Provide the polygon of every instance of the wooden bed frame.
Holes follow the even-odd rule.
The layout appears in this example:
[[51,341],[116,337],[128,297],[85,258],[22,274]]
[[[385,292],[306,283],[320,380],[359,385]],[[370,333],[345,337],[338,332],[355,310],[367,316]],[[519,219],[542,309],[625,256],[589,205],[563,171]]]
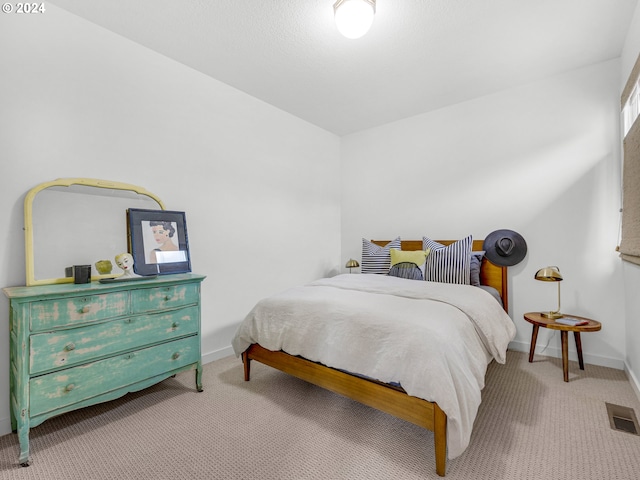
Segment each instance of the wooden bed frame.
[[[384,412],[434,432],[434,436],[436,471],[438,475],[445,476],[446,470],[447,440],[447,416],[435,402],[431,402],[408,395],[402,388],[349,374],[297,356],[293,356],[281,351],[270,351],[257,344],[252,344],[242,355],[245,382],[250,380],[250,361],[254,360]],[[507,268],[497,266],[483,258],[481,269],[481,284],[494,287],[501,295],[505,311],[508,311]],[[422,250],[422,240],[404,240],[401,245],[403,250]],[[473,241],[473,251],[483,250],[483,241]],[[372,242],[383,247],[390,241],[374,241]],[[455,241],[437,241],[446,245]]]

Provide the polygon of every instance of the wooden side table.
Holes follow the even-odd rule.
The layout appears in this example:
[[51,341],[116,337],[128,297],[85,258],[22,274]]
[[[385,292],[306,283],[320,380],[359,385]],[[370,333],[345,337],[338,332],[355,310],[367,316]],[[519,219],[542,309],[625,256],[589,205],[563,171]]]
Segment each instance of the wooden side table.
[[533,360],[539,327],[542,327],[561,331],[561,336],[562,354],[564,381],[568,383],[568,332],[574,332],[574,335],[579,362],[580,369],[584,371],[584,366],[580,333],[597,331],[601,330],[601,323],[597,321],[583,317],[572,315],[567,315],[569,317],[587,321],[587,324],[574,326],[557,323],[555,319],[543,317],[540,312],[524,313],[524,319],[533,325],[531,344],[529,358],[530,364]]

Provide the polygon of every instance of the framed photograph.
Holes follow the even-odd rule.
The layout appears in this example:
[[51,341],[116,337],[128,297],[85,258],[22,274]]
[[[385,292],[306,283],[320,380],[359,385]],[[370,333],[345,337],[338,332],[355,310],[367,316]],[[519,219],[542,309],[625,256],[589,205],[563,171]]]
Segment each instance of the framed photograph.
[[137,209],[131,208],[127,210],[129,250],[134,260],[134,273],[144,276],[191,272],[191,269],[185,213],[174,211]]

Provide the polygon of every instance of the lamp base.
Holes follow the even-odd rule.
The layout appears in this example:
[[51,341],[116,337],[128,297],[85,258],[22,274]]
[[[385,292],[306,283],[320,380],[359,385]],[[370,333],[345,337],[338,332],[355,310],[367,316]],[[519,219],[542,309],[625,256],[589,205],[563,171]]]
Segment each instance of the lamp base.
[[554,319],[561,318],[564,316],[562,313],[558,312],[542,312],[541,315],[542,317]]

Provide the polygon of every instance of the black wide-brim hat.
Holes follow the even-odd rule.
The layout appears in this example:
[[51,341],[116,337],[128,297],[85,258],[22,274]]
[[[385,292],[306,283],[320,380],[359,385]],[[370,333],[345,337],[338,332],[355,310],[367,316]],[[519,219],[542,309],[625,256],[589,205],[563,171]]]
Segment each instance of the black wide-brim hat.
[[485,257],[494,264],[498,266],[512,266],[521,262],[524,258],[527,252],[527,247],[526,242],[522,236],[513,230],[501,229],[490,233],[484,240],[483,248],[485,251]]

